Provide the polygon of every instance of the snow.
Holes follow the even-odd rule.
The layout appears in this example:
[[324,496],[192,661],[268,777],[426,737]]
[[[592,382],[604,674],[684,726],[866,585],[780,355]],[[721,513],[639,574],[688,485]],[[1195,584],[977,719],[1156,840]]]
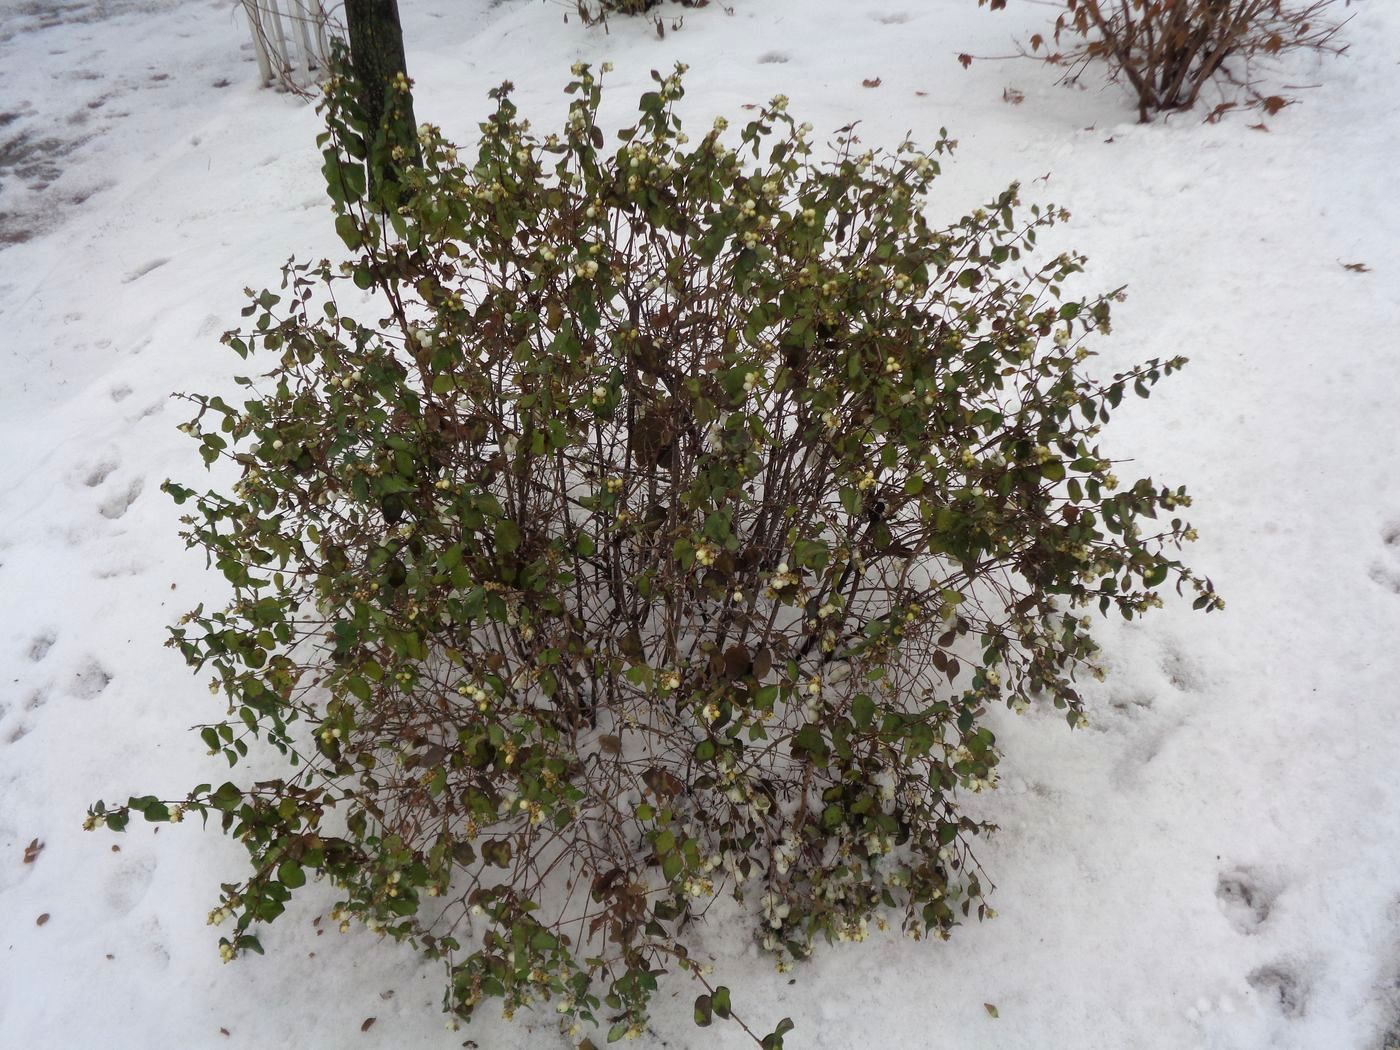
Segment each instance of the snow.
[[[1110,677],[1093,691],[1090,729],[1071,732],[1054,716],[998,717],[1005,784],[978,806],[1004,830],[980,851],[1000,917],[931,946],[883,937],[830,949],[781,977],[748,947],[738,922],[716,922],[703,936],[738,1010],[761,1031],[791,1014],[790,1048],[1352,1048],[1378,1050],[1400,1039],[1400,615],[1400,353],[1400,216],[1392,186],[1400,154],[1397,4],[1353,4],[1345,58],[1292,57],[1274,74],[1281,84],[1319,84],[1256,130],[1257,112],[1204,125],[1198,112],[1142,127],[1118,90],[1066,90],[1036,64],[955,58],[1009,53],[1011,38],[1044,26],[1042,5],[993,14],[965,0],[739,0],[690,11],[662,40],[644,21],[585,30],[567,4],[521,0],[402,0],[417,112],[469,146],[489,88],[508,77],[540,127],[561,117],[569,62],[613,60],[609,91],[618,121],[655,69],[689,61],[687,108],[697,123],[782,91],[823,132],[857,119],[869,144],[932,138],[943,125],[962,143],[934,206],[954,215],[1020,178],[1027,198],[1066,206],[1075,217],[1056,237],[1091,256],[1081,290],[1129,285],[1100,366],[1185,352],[1192,366],[1114,417],[1107,447],[1136,458],[1141,472],[1188,483],[1202,540],[1191,553],[1230,603],[1210,618],[1173,603],[1144,622],[1104,627]],[[0,0],[0,664],[0,1047],[371,1047],[568,1046],[547,1016],[444,1031],[438,969],[363,932],[320,934],[313,893],[266,932],[267,956],[221,966],[206,912],[244,863],[241,848],[193,825],[83,834],[88,802],[150,791],[170,797],[221,774],[188,728],[220,708],[163,642],[166,624],[217,588],[177,538],[177,509],[158,490],[166,476],[196,484],[203,473],[170,391],[226,388],[236,361],[216,336],[237,323],[242,287],[273,283],[283,259],[336,254],[308,105],[258,87],[245,29],[229,3],[206,0]],[[664,984],[648,1046],[746,1046],[737,1026],[691,1027],[692,984],[680,976]]]

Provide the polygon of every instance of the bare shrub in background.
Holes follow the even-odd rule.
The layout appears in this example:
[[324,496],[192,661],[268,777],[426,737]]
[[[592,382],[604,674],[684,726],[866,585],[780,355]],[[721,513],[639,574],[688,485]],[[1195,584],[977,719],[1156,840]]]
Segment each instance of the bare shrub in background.
[[[1307,0],[1301,3],[1284,0],[1063,0],[1063,9],[1055,20],[1051,42],[1038,33],[1030,38],[1028,54],[1065,69],[1063,82],[1075,84],[1090,66],[1105,65],[1111,81],[1126,82],[1136,97],[1141,121],[1147,122],[1154,113],[1193,109],[1207,84],[1224,83],[1226,92],[1273,113],[1288,104],[1288,99],[1259,90],[1250,70],[1253,60],[1303,49],[1340,54],[1345,48],[1335,40],[1342,23],[1328,17],[1337,0]],[[1006,0],[978,0],[979,5],[998,10],[1006,7]],[[1227,99],[1214,113],[1240,104]]]

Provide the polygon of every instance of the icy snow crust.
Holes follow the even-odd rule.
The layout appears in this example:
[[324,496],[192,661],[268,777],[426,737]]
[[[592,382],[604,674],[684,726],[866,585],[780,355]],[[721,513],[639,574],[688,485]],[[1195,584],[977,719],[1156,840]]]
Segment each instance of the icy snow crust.
[[[991,15],[968,0],[737,0],[692,11],[662,40],[640,20],[587,30],[561,5],[530,0],[403,0],[418,113],[470,148],[489,87],[513,79],[522,109],[543,129],[562,118],[570,62],[613,60],[610,113],[619,124],[653,69],[690,62],[686,111],[696,128],[780,92],[824,133],[858,118],[868,144],[933,139],[944,124],[962,143],[934,205],[949,218],[1020,178],[1028,200],[1054,201],[1075,215],[1056,235],[1092,260],[1079,291],[1130,286],[1099,367],[1186,352],[1192,366],[1114,417],[1106,448],[1136,458],[1138,472],[1191,485],[1200,535],[1192,563],[1215,578],[1230,607],[1209,619],[1174,603],[1139,625],[1108,625],[1101,635],[1112,674],[1091,692],[1091,728],[1073,733],[1051,714],[996,718],[1005,784],[981,804],[1004,831],[982,850],[1000,917],[933,946],[885,938],[832,950],[780,977],[730,922],[704,935],[737,1008],[764,1032],[787,1013],[799,1023],[786,1042],[796,1048],[1306,1048],[1380,1050],[1400,1038],[1400,370],[1400,222],[1392,182],[1400,160],[1400,4],[1354,5],[1348,58],[1319,62],[1302,55],[1278,72],[1279,83],[1323,85],[1254,130],[1255,114],[1204,125],[1196,113],[1142,128],[1120,92],[1055,88],[1050,70],[955,56],[1007,54],[1012,36],[1043,28],[1043,6]],[[444,1031],[438,968],[363,931],[322,934],[311,922],[329,894],[310,892],[263,936],[269,955],[222,967],[205,914],[245,862],[240,847],[194,825],[84,834],[79,827],[89,801],[151,791],[171,798],[222,773],[186,726],[217,716],[218,704],[163,645],[165,624],[219,588],[177,538],[177,510],[158,490],[166,476],[201,485],[203,473],[170,391],[227,389],[237,362],[216,337],[237,322],[242,287],[272,284],[285,257],[336,256],[310,106],[258,87],[244,28],[227,1],[0,0],[0,762],[0,1047],[136,1049],[227,1047],[566,1047],[548,1016]],[[666,983],[648,1046],[743,1047],[736,1026],[692,1027],[689,982]]]

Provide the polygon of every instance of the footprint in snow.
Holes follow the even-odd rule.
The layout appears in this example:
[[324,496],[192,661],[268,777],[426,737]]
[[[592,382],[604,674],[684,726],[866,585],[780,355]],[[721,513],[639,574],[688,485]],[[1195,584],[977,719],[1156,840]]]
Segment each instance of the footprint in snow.
[[159,918],[154,915],[141,926],[142,949],[155,969],[164,970],[169,966],[171,955],[166,943],[165,932]]
[[150,858],[122,860],[116,869],[105,881],[104,894],[105,901],[117,915],[129,914],[140,902],[149,888],[154,876],[155,861]]
[[1384,548],[1384,556],[1374,562],[1369,574],[1372,581],[1384,587],[1393,593],[1400,594],[1400,521],[1393,521],[1383,531],[1381,537]]
[[[21,708],[22,712],[31,714],[37,711],[45,705],[49,698],[49,687],[32,690],[26,698]],[[4,739],[5,743],[11,744],[16,743],[28,735],[33,729],[32,723],[28,721],[18,720],[14,727],[5,732]],[[0,717],[4,714],[4,710],[0,708]]]
[[1276,963],[1260,967],[1251,972],[1246,979],[1249,985],[1268,1003],[1289,1019],[1301,1018],[1306,1014],[1311,990],[1311,978],[1307,973],[1284,963]]
[[102,516],[111,520],[117,520],[124,516],[132,505],[140,495],[144,486],[144,479],[136,478],[102,503],[99,509]]
[[1202,687],[1202,673],[1196,662],[1173,643],[1163,643],[1160,664],[1162,671],[1173,688],[1183,693],[1198,692]]
[[1186,720],[1181,716],[1154,712],[1153,696],[1143,694],[1111,701],[1109,706],[1117,712],[1115,720],[1118,724],[1105,727],[1112,731],[1118,731],[1129,737],[1120,760],[1116,763],[1111,773],[1113,783],[1119,788],[1132,789],[1140,784],[1145,769],[1163,750]]
[[82,480],[86,487],[94,488],[100,486],[117,468],[119,464],[116,460],[107,459],[99,462],[86,472]]
[[1256,935],[1269,918],[1281,889],[1275,882],[1262,877],[1254,869],[1237,868],[1220,874],[1217,884],[1216,895],[1222,909],[1237,932],[1246,935]]
[[36,636],[31,642],[27,654],[29,660],[33,662],[39,662],[45,659],[57,639],[56,634],[50,631],[45,631]]
[[90,659],[72,675],[71,694],[85,700],[95,699],[111,684],[112,676],[95,660]]
[[789,60],[789,56],[785,53],[778,51],[770,51],[761,55],[758,59],[758,64],[786,64]]

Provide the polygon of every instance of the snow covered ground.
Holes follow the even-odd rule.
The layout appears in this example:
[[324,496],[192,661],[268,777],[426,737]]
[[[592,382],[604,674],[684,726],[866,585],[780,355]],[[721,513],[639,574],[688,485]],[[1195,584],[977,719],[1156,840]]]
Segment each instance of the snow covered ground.
[[[932,946],[885,939],[829,951],[782,977],[730,925],[705,935],[738,1008],[765,1030],[784,1014],[798,1021],[789,1048],[1302,1048],[1378,1050],[1400,1042],[1400,225],[1393,176],[1400,164],[1400,3],[1356,3],[1343,60],[1291,59],[1279,82],[1320,85],[1277,116],[1236,115],[1210,126],[1191,113],[1145,128],[1117,90],[1065,90],[1035,64],[955,59],[1008,53],[1012,35],[1040,28],[1048,9],[1022,1],[995,15],[966,0],[738,0],[691,11],[662,39],[639,21],[588,30],[546,0],[401,0],[418,113],[469,146],[488,88],[509,77],[540,126],[560,118],[568,63],[612,59],[611,95],[619,120],[654,68],[689,61],[687,106],[698,122],[781,91],[822,131],[860,118],[866,142],[894,144],[907,128],[927,141],[945,124],[962,145],[935,205],[953,215],[1019,178],[1028,198],[1067,206],[1075,218],[1057,236],[1091,255],[1083,289],[1130,286],[1101,367],[1186,352],[1193,365],[1115,417],[1107,448],[1136,457],[1142,472],[1189,483],[1201,540],[1192,553],[1230,603],[1210,618],[1173,605],[1144,622],[1103,631],[1112,674],[1094,691],[1091,729],[1072,733],[1054,717],[999,718],[1005,785],[982,804],[1004,832],[982,851],[1001,917]],[[197,484],[203,471],[168,393],[221,387],[235,366],[216,335],[235,324],[243,286],[272,283],[284,258],[336,253],[308,105],[257,87],[244,28],[227,0],[0,0],[0,783],[0,1047],[36,1050],[237,1047],[567,1047],[548,1017],[443,1030],[437,969],[362,932],[320,935],[311,909],[290,912],[266,933],[267,956],[221,966],[205,913],[243,863],[242,849],[194,825],[83,834],[87,803],[147,791],[173,796],[220,773],[187,729],[218,706],[163,644],[165,625],[217,586],[177,539],[177,510],[158,490],[166,476]],[[745,1046],[736,1027],[692,1028],[692,988],[680,977],[664,987],[650,1046]]]

